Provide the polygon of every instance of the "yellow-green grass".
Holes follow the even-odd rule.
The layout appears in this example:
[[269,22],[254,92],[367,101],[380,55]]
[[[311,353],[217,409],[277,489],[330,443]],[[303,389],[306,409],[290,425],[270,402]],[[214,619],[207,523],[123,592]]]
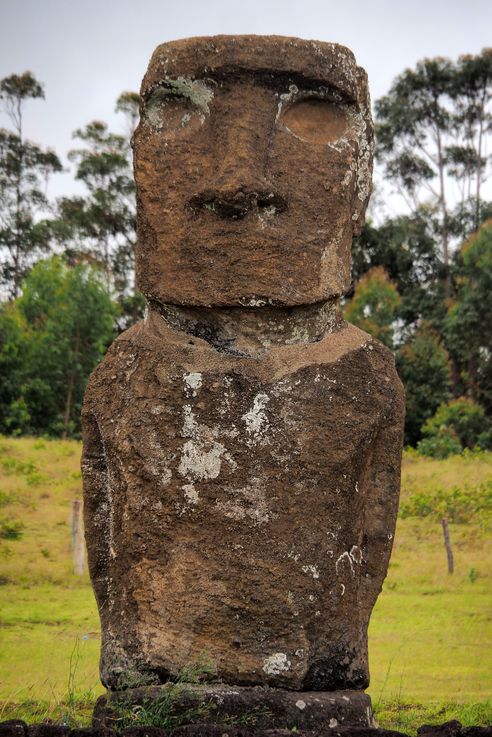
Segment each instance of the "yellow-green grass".
[[[0,530],[11,536],[0,538],[0,698],[0,718],[25,715],[31,720],[50,714],[63,719],[87,718],[93,700],[102,690],[98,680],[99,622],[89,579],[72,574],[70,513],[72,500],[82,496],[79,466],[80,444],[74,441],[1,438],[0,443]],[[390,570],[370,624],[371,695],[381,724],[413,731],[416,723],[459,718],[465,723],[485,723],[492,718],[492,607],[492,553],[490,545],[491,514],[474,514],[471,507],[466,522],[449,524],[455,559],[455,575],[449,575],[438,512],[423,518],[409,516],[399,520]],[[404,456],[401,499],[406,502],[418,493],[432,497],[438,487],[447,493],[456,487],[472,490],[492,482],[492,453],[471,454],[440,461],[422,458],[411,452]],[[17,533],[16,522],[24,525]]]

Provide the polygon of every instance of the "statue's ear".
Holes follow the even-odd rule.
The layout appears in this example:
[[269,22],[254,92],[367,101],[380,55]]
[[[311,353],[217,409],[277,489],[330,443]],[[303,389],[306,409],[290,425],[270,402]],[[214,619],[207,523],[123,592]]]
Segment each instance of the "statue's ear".
[[352,231],[354,235],[360,235],[364,227],[366,220],[366,214],[367,206],[371,197],[372,187],[372,183],[369,190],[369,192],[363,203],[360,201],[358,196],[359,192],[357,190],[355,193],[354,218],[353,223],[354,223]]
[[[356,219],[354,219],[353,230],[353,236],[359,236],[364,228],[366,211],[369,200],[370,198],[371,190],[363,203],[358,205],[359,207],[358,215]],[[355,209],[354,215],[357,215],[357,209]],[[357,199],[357,193],[356,196]]]
[[358,67],[357,71],[358,77],[358,88],[359,110],[361,118],[361,126],[357,159],[356,184],[354,198],[353,221],[353,236],[359,236],[365,224],[365,216],[372,190],[372,182],[374,147],[374,125],[372,120],[370,99],[368,87],[367,74],[362,68]]

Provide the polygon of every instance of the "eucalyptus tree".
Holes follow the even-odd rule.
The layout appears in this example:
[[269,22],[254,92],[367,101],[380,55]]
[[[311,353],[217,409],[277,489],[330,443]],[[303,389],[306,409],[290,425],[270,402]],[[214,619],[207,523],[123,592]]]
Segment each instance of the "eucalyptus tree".
[[483,405],[490,415],[492,411],[492,219],[483,224],[477,232],[464,242],[456,259],[457,285],[455,298],[450,302],[444,328],[445,341],[457,367],[457,393],[466,394]]
[[39,261],[31,270],[22,285],[22,296],[0,308],[0,431],[10,433],[47,433],[51,435],[77,435],[80,430],[80,410],[85,387],[90,373],[101,359],[114,334],[114,306],[105,288],[102,269],[83,263],[70,268],[59,255]]
[[14,130],[0,129],[0,252],[2,256],[0,279],[10,298],[15,298],[19,293],[22,280],[35,259],[50,247],[50,229],[44,217],[50,209],[47,194],[47,180],[52,173],[61,171],[62,166],[55,153],[25,139],[24,132],[24,119],[25,105],[28,100],[45,98],[43,88],[30,71],[19,75],[14,74],[0,80],[0,100]]
[[420,60],[414,69],[407,69],[395,79],[388,93],[375,102],[376,118],[377,156],[387,176],[406,200],[410,210],[415,213],[423,203],[434,208],[438,224],[442,257],[447,276],[447,292],[451,291],[450,267],[452,242],[477,226],[482,218],[481,212],[483,207],[482,188],[491,163],[486,154],[492,132],[492,49],[484,49],[479,55],[460,57],[456,63],[441,57]]
[[105,272],[107,289],[119,300],[122,316],[121,327],[125,327],[139,315],[141,307],[141,298],[135,295],[134,256],[136,241],[135,189],[132,169],[131,138],[138,116],[139,97],[136,93],[124,92],[117,100],[116,111],[125,114],[127,125],[126,135],[111,132],[105,122],[93,121],[73,134],[80,145],[69,152],[69,158],[75,165],[75,178],[84,184],[84,193],[79,196],[60,198],[58,205],[58,219],[54,226],[57,238],[62,244],[67,255],[75,264],[82,258],[100,264]]

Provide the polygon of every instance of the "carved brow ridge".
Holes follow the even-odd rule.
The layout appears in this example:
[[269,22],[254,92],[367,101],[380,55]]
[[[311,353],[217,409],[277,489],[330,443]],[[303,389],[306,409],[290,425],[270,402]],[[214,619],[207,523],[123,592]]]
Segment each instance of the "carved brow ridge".
[[341,85],[329,80],[323,81],[301,73],[283,70],[261,69],[252,69],[245,66],[224,66],[219,69],[211,69],[205,68],[192,74],[171,74],[149,86],[142,94],[143,101],[147,102],[155,90],[165,88],[182,79],[206,83],[210,81],[219,83],[225,80],[229,81],[251,79],[257,84],[271,89],[282,94],[288,92],[291,85],[298,87],[300,93],[306,92],[327,93],[334,93],[340,96],[341,103],[358,104],[357,96]]

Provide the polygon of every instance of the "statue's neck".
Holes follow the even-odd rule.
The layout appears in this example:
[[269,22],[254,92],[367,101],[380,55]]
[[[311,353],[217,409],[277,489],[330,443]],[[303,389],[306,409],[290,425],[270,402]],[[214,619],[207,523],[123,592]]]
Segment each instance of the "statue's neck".
[[334,299],[310,305],[291,307],[258,307],[254,308],[234,307],[189,307],[149,302],[146,321],[149,326],[158,324],[162,319],[173,329],[204,339],[218,351],[242,355],[252,355],[260,353],[275,345],[290,345],[316,342],[322,339],[326,333],[335,332],[344,324],[339,309],[339,299]]

